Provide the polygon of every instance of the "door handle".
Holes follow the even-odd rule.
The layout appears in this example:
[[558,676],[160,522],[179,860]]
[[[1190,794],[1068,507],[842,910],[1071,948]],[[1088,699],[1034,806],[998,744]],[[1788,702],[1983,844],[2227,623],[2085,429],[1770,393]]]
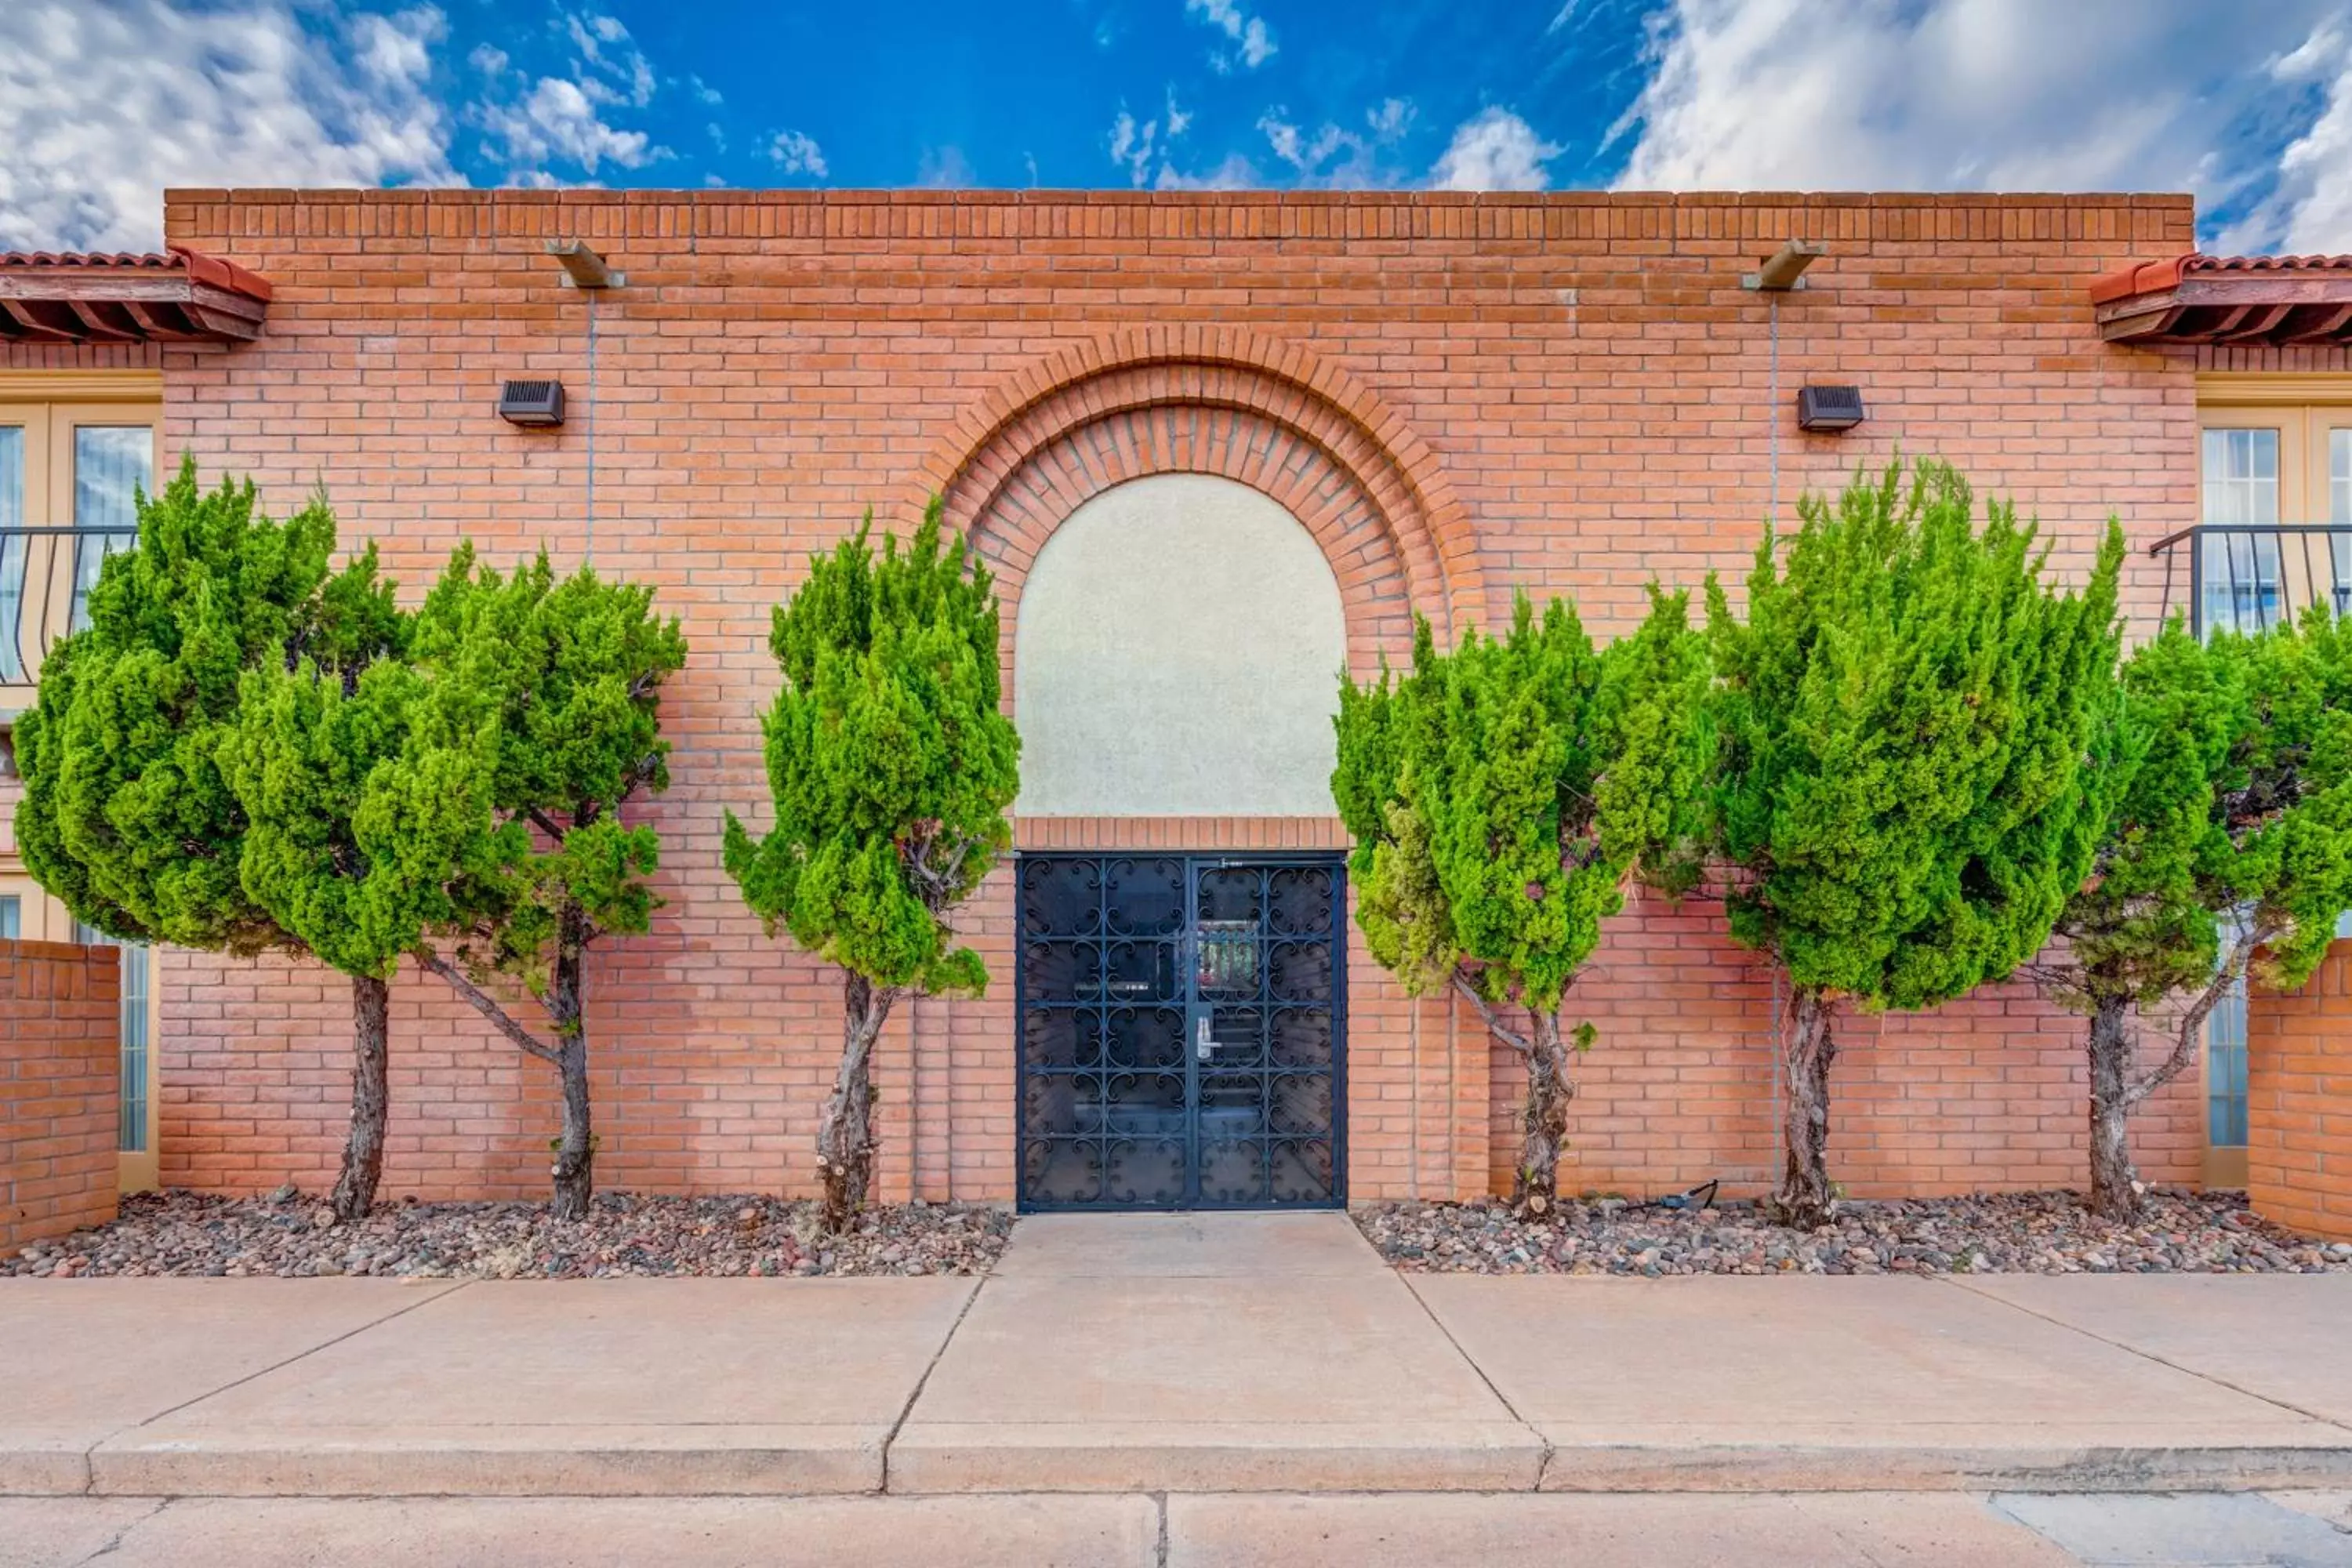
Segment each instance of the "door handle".
[[1204,1011],[1197,1016],[1195,1036],[1197,1061],[1207,1062],[1211,1058],[1215,1046],[1212,1037],[1211,1016]]

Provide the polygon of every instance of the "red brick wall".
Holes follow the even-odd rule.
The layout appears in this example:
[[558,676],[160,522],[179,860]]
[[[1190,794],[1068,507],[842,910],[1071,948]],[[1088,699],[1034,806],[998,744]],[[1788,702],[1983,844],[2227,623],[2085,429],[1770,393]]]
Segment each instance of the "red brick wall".
[[119,959],[114,948],[0,939],[0,1253],[113,1218],[117,1208],[120,1069]]
[[2250,1202],[2259,1214],[2295,1229],[2352,1241],[2352,942],[2338,942],[2317,973],[2300,992],[2284,995],[2257,993],[2249,999],[2248,1062],[2248,1186]]
[[[1500,617],[1514,589],[1573,594],[1602,636],[1639,615],[1644,581],[1742,573],[1767,509],[1769,432],[1780,428],[1782,502],[1895,451],[1944,453],[2044,521],[2062,575],[2081,573],[2110,510],[2144,542],[2195,520],[2194,362],[2100,343],[2084,290],[2092,275],[2192,243],[2186,198],[1538,196],[185,192],[169,201],[170,237],[255,267],[276,286],[268,334],[246,348],[169,353],[166,447],[255,477],[280,508],[323,479],[352,542],[371,533],[414,593],[462,536],[507,559],[545,542],[566,559],[586,549],[586,304],[541,252],[546,237],[586,237],[630,281],[598,302],[597,563],[657,584],[694,650],[665,700],[677,786],[647,813],[664,827],[664,908],[652,936],[603,952],[591,982],[604,1180],[640,1186],[810,1188],[809,1142],[837,1039],[837,984],[814,963],[762,937],[717,865],[721,809],[765,820],[755,718],[777,679],[763,647],[769,607],[866,505],[899,522],[935,488],[1003,568],[1013,615],[1026,556],[1088,485],[1177,467],[1292,488],[1346,588],[1352,660],[1397,651],[1410,607],[1450,625]],[[1704,910],[1643,909],[1622,919],[1577,995],[1603,1033],[1584,1070],[1572,1180],[1633,1190],[1767,1174],[1772,1145],[1769,981]],[[2082,1090],[2074,1022],[2004,992],[1921,1019],[1850,1028],[1832,1142],[1839,1174],[1857,1192],[2049,1184],[2076,1177]],[[164,1179],[238,1189],[326,1179],[341,1132],[346,1005],[341,985],[298,968],[172,954],[162,965]],[[1513,1070],[1446,1006],[1410,1005],[1361,955],[1351,970],[1349,1107],[1353,1196],[1477,1192],[1508,1154]],[[997,879],[965,921],[1001,982],[985,1003],[924,1002],[896,1021],[883,1068],[887,1183],[927,1196],[1006,1197],[1013,1161],[1008,882]],[[538,1192],[552,1117],[545,1079],[432,984],[396,989],[393,1192]],[[1781,405],[1767,405],[1769,309],[1738,276],[1791,234],[1827,240],[1832,253],[1780,307]],[[2145,1165],[2158,1180],[2196,1176],[2199,1101],[2185,1083],[2143,1115]],[[1842,439],[1799,435],[1789,406],[1806,380],[1860,383],[1872,418]],[[492,413],[501,377],[561,376],[573,409],[562,432],[519,432]],[[1241,826],[1202,824],[1023,824],[1023,841],[1213,842]],[[1303,468],[1255,469],[1238,433],[1272,438]],[[2131,599],[2148,613],[2158,577],[2137,558]]]

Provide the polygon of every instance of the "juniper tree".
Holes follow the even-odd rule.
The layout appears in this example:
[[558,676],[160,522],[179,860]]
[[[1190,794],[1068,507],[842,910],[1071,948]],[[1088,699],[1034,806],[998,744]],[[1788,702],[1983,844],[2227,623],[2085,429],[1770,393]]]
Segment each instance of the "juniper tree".
[[1832,1205],[1826,1157],[1835,1023],[1843,1009],[1925,1009],[2011,973],[2045,944],[2068,896],[2090,870],[2101,815],[2083,780],[2114,678],[2121,531],[2112,521],[2085,589],[2060,594],[2043,581],[2046,552],[2008,504],[1990,502],[1979,531],[1969,486],[1949,465],[1921,461],[1907,481],[1898,462],[1874,482],[1858,473],[1836,501],[1808,494],[1784,565],[1771,530],[1759,547],[1742,620],[1713,576],[1707,589],[1721,742],[1711,816],[1733,935],[1780,966],[1791,998],[1780,1039],[1786,1160],[1774,1205],[1785,1224],[1820,1225]]
[[[222,749],[240,726],[246,679],[296,665],[350,679],[397,647],[401,625],[371,550],[339,572],[331,572],[336,523],[321,495],[281,525],[258,513],[250,482],[201,489],[192,458],[155,497],[139,496],[137,547],[106,559],[89,599],[87,626],[61,640],[42,665],[38,700],[16,728],[25,793],[15,824],[27,869],[80,921],[119,939],[249,955],[269,951],[311,954],[329,928],[310,919],[283,920],[284,906],[245,882],[254,826],[223,766]],[[331,1201],[342,1218],[366,1212],[377,1184],[383,1131],[384,967],[328,958],[353,976],[355,1087],[352,1126]]]
[[991,576],[959,538],[944,531],[936,498],[906,548],[887,533],[878,554],[868,545],[872,516],[813,567],[789,601],[774,609],[770,643],[784,681],[762,724],[774,825],[758,838],[728,814],[723,863],[765,925],[844,971],[844,1049],[816,1134],[827,1225],[839,1229],[869,1195],[875,1159],[873,1051],[892,1005],[907,994],[982,993],[989,978],[980,955],[956,942],[951,912],[981,882],[1010,842],[1006,812],[1017,789],[1018,736],[999,708],[998,610]]
[[588,1072],[586,953],[604,935],[645,933],[657,902],[647,881],[659,862],[656,829],[623,820],[622,809],[641,793],[667,789],[668,744],[659,734],[659,688],[687,657],[678,626],[653,615],[651,587],[603,581],[587,566],[559,581],[544,554],[507,576],[481,564],[461,546],[418,614],[410,649],[417,687],[404,697],[407,733],[398,758],[372,773],[364,808],[355,816],[362,849],[383,863],[426,930],[416,961],[448,983],[515,1047],[556,1068],[562,1089],[562,1133],[553,1142],[551,1211],[557,1218],[584,1218],[593,1194],[595,1149]]
[[1690,882],[1689,847],[1707,763],[1706,648],[1687,622],[1687,595],[1654,593],[1651,612],[1636,634],[1598,653],[1570,605],[1554,599],[1539,621],[1522,595],[1508,635],[1494,640],[1469,630],[1453,653],[1439,653],[1426,620],[1418,623],[1412,672],[1358,686],[1342,675],[1333,795],[1351,837],[1358,921],[1372,955],[1415,996],[1447,990],[1473,1005],[1493,1037],[1517,1054],[1528,1073],[1513,1203],[1538,1214],[1553,1204],[1573,1090],[1572,1054],[1593,1042],[1590,1023],[1566,1033],[1560,1018],[1567,992],[1598,943],[1602,921],[1622,907],[1627,877],[1637,870],[1678,889]]
[[[2130,1115],[2191,1064],[2210,1014],[2249,974],[2267,987],[2299,989],[2325,957],[2342,912],[2352,906],[2352,639],[2344,623],[2316,610],[2301,625],[2201,644],[2177,620],[2126,662],[2110,733],[2106,810],[2093,874],[2072,895],[2057,925],[2066,945],[2032,967],[2036,979],[2061,1002],[2088,1016],[2090,1207],[2112,1220],[2132,1220],[2145,1208],[2127,1140]],[[2165,1056],[2143,1070],[2134,1015],[2176,1002]]]

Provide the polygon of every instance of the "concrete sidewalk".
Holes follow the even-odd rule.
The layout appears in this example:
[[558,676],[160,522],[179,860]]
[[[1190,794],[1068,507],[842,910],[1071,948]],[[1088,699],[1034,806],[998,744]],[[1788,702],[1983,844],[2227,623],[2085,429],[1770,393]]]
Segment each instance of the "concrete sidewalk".
[[1467,1491],[2221,1490],[2352,1487],[2352,1277],[1538,1279],[1400,1276],[1383,1266],[1342,1215],[1030,1217],[990,1279],[394,1284],[362,1279],[0,1281],[0,1493],[201,1497]]

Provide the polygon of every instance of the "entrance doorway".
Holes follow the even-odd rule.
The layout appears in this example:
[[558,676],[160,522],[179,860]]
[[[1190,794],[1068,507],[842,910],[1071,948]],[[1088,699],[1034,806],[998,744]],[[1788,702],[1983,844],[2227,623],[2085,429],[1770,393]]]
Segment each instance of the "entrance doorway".
[[1019,858],[1019,1202],[1024,1210],[1329,1207],[1344,1204],[1344,867],[1338,856],[1027,854]]

